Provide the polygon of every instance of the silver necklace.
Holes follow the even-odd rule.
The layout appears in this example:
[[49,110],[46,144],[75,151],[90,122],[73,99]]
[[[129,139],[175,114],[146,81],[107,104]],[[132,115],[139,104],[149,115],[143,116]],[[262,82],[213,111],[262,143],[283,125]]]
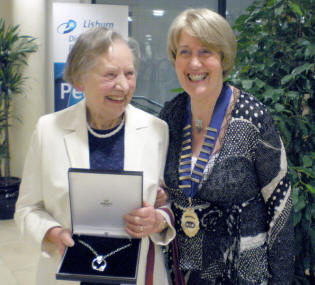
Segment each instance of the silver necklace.
[[95,249],[92,246],[85,242],[79,239],[77,241],[89,249],[95,256],[95,257],[92,261],[91,266],[94,270],[103,272],[106,268],[107,267],[107,263],[106,258],[107,258],[121,251],[122,250],[127,248],[131,246],[132,244],[130,241],[129,244],[128,244],[116,249],[109,253],[105,255],[99,255]]
[[112,131],[110,132],[105,134],[101,134],[94,131],[90,126],[88,122],[87,123],[87,128],[90,133],[94,136],[98,138],[107,138],[112,136],[119,132],[122,128],[124,124],[125,120],[125,116],[124,116],[119,126]]
[[203,128],[202,125],[202,120],[198,119],[196,119],[195,122],[195,126],[197,130],[198,133],[202,133],[201,132]]

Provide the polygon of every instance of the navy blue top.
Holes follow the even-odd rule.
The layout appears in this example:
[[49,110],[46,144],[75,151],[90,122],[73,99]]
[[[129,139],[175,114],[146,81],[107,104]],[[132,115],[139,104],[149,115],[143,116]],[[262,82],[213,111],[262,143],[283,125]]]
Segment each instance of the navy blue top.
[[[88,136],[90,155],[90,169],[114,170],[118,170],[120,171],[124,169],[124,134],[125,126],[123,126],[121,130],[115,134],[107,138],[100,138],[96,137],[89,132]],[[96,133],[101,134],[106,134],[111,132],[119,126],[109,130],[97,130],[93,129]]]

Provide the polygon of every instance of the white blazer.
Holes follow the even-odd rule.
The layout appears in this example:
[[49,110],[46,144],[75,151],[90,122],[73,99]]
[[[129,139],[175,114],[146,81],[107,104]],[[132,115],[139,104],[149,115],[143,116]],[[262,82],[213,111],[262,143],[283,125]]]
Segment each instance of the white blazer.
[[[46,233],[51,227],[60,226],[71,229],[67,171],[69,167],[82,168],[90,168],[88,140],[88,134],[86,124],[86,108],[85,99],[77,104],[62,111],[42,116],[37,123],[26,158],[21,183],[19,197],[16,205],[15,220],[24,238],[31,238],[40,247],[41,253],[38,269],[36,284],[41,285],[64,285],[80,284],[76,282],[55,280],[55,275],[60,259],[56,246],[43,240]],[[128,104],[126,108],[124,166],[124,170],[137,171],[143,171],[143,199],[153,206],[156,196],[156,191],[163,174],[168,144],[168,128],[165,122]],[[164,258],[159,245],[166,245],[175,235],[175,231],[172,226],[164,235],[155,235],[151,237],[155,245],[155,259],[153,279],[153,285],[161,285],[168,284],[168,277],[164,263]],[[149,245],[149,238],[143,238],[141,247],[137,280],[137,285],[145,285],[146,262]],[[161,212],[170,225],[169,218],[162,210]]]

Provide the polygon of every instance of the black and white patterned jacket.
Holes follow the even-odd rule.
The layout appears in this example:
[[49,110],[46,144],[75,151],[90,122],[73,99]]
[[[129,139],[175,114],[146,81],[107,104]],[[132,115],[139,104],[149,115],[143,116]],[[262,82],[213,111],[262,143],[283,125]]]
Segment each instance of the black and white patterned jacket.
[[169,124],[170,139],[167,160],[165,170],[165,182],[169,190],[169,196],[176,219],[177,240],[180,257],[179,264],[182,271],[191,271],[189,284],[291,284],[294,268],[293,264],[294,256],[294,235],[292,217],[292,209],[291,190],[287,172],[287,164],[285,151],[282,142],[271,117],[264,105],[251,95],[232,87],[233,94],[229,109],[230,115],[226,124],[225,133],[221,139],[219,151],[212,155],[204,173],[203,178],[192,205],[200,220],[201,228],[197,235],[191,238],[187,237],[181,229],[180,224],[180,218],[183,209],[189,205],[182,191],[178,189],[179,179],[178,169],[181,150],[182,136],[185,112],[189,96],[184,92],[165,104],[159,116]]

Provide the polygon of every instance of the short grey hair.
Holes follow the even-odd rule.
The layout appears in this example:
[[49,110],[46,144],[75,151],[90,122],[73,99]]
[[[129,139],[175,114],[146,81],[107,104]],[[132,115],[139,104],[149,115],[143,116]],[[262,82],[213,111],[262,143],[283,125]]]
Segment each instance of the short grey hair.
[[197,38],[202,44],[218,52],[221,56],[221,61],[223,69],[223,76],[225,77],[233,70],[236,54],[237,42],[232,29],[228,22],[220,15],[210,9],[204,8],[194,9],[190,8],[183,11],[174,19],[169,29],[168,36],[167,49],[170,62],[174,66],[176,58],[177,49],[180,38],[180,34],[184,30],[192,36]]
[[97,27],[88,30],[80,35],[77,39],[69,54],[67,58],[66,64],[63,76],[64,80],[68,82],[73,85],[76,83],[80,83],[84,74],[90,70],[96,63],[99,56],[107,52],[111,45],[116,41],[120,41],[126,43],[130,50],[132,54],[133,58],[133,63],[136,73],[138,69],[140,60],[140,50],[139,45],[135,39],[129,38],[126,41],[121,34],[112,30],[107,29],[103,27]]

